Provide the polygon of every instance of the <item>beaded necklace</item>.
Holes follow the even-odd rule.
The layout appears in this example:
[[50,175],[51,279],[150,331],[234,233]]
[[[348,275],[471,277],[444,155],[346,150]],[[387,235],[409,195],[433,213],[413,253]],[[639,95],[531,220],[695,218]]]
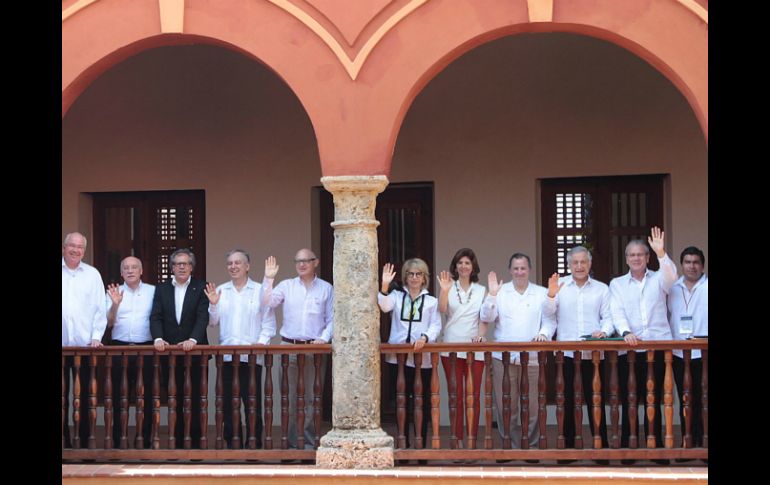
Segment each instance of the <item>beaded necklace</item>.
[[458,281],[455,281],[455,286],[459,302],[462,305],[470,302],[472,296],[473,288],[472,284],[471,283],[470,291],[468,294],[468,298],[465,303],[462,300],[460,290],[460,286]]

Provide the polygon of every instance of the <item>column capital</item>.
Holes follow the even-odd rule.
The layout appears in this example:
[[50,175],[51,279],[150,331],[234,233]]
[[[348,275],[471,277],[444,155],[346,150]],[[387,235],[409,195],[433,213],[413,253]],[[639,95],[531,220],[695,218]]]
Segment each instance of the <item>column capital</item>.
[[383,175],[363,176],[365,175],[347,175],[345,176],[325,176],[320,179],[322,184],[328,191],[332,193],[361,191],[372,192],[377,194],[383,191],[389,182],[388,178]]

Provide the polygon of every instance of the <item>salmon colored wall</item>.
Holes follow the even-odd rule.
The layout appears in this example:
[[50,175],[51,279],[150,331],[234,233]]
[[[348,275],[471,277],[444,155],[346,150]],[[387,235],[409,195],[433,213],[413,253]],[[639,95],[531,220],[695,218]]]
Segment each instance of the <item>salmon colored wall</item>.
[[[707,134],[708,48],[707,10],[704,18],[680,1],[555,0],[552,22],[530,23],[527,3],[502,0],[475,1],[397,0],[391,3],[375,2],[354,12],[335,2],[310,2],[316,7],[290,11],[295,4],[286,0],[233,0],[226,2],[195,0],[183,1],[183,33],[162,32],[158,1],[123,2],[116,0],[100,0],[80,10],[73,10],[79,3],[63,5],[63,34],[62,109],[65,114],[79,94],[107,68],[145,48],[206,38],[238,48],[271,67],[295,93],[306,110],[314,129],[324,175],[389,174],[394,144],[404,115],[421,88],[462,53],[496,38],[521,32],[544,31],[574,32],[611,40],[652,64],[678,88],[690,104],[703,131]],[[353,81],[353,63],[359,72]]]

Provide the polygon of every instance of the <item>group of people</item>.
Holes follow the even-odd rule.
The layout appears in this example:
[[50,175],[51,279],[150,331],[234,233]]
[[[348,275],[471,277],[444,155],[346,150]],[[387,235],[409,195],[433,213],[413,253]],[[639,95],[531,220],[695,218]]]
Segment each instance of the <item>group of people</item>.
[[[168,258],[172,278],[157,286],[142,282],[142,261],[131,255],[122,260],[120,268],[123,285],[110,284],[105,292],[99,271],[82,261],[88,243],[81,233],[69,233],[64,240],[62,256],[62,346],[84,346],[101,347],[106,328],[112,329],[109,345],[153,345],[159,353],[174,348],[190,351],[200,344],[208,344],[207,326],[218,326],[220,345],[267,345],[276,334],[277,327],[274,309],[282,305],[283,319],[280,331],[282,344],[329,343],[332,335],[333,286],[315,275],[319,261],[312,250],[300,249],[294,259],[297,277],[285,280],[273,287],[279,268],[274,257],[266,259],[264,281],[259,283],[250,278],[250,254],[238,248],[226,254],[226,268],[231,280],[218,286],[192,277],[196,262],[193,252],[185,248],[174,251]],[[251,438],[259,449],[262,444],[261,392],[262,356],[256,362],[256,415],[254,436],[243,435],[251,429],[248,413],[242,413],[239,422],[233,423],[234,410],[242,402],[248,407],[250,368],[246,365],[232,366],[232,354],[223,356],[223,436],[228,447],[245,446]],[[289,393],[289,447],[298,447],[298,433],[303,433],[306,449],[314,445],[313,419],[306,419],[305,430],[296,430],[296,387],[298,370],[296,354],[291,354],[288,367]],[[201,356],[195,354],[191,359],[191,415],[188,447],[199,448],[201,439],[200,398]],[[138,449],[151,447],[152,375],[152,357],[143,358],[144,418],[134,444]],[[169,375],[169,356],[161,356],[161,382],[164,387],[174,378],[178,394],[184,389],[185,366],[178,361],[173,375]],[[183,398],[177,398],[173,441],[176,448],[185,448]],[[313,365],[305,364],[305,416],[313,416]],[[116,356],[112,367],[113,403],[120,403],[123,371],[122,359]],[[86,447],[90,432],[87,417],[87,399],[80,399],[79,446]],[[137,386],[137,356],[130,356],[126,370],[129,390]],[[65,359],[65,395],[69,394],[70,376],[75,370],[73,357]],[[92,370],[87,359],[82,359],[79,370],[81,384],[87,383]],[[114,419],[112,435],[114,446],[121,446],[122,420]],[[240,400],[232,396],[233,378],[240,381]],[[68,426],[64,426],[65,448],[73,445]],[[240,355],[239,362],[248,362],[248,355]],[[326,365],[325,358],[321,363],[322,376]],[[65,401],[66,412],[69,416],[69,402]],[[238,440],[234,440],[236,425]]]
[[[631,240],[624,249],[629,272],[614,279],[608,285],[591,277],[592,254],[581,245],[570,249],[566,256],[570,274],[562,277],[554,272],[545,288],[530,281],[531,260],[526,254],[515,252],[507,262],[512,281],[503,284],[494,271],[488,274],[487,289],[478,283],[480,270],[476,256],[470,248],[460,249],[452,259],[448,270],[438,274],[439,298],[430,295],[427,290],[430,275],[427,263],[419,258],[404,261],[401,272],[403,287],[393,289],[394,267],[390,262],[384,265],[378,302],[382,312],[392,312],[389,343],[413,343],[415,352],[429,342],[485,342],[489,323],[495,322],[494,340],[498,342],[548,341],[577,341],[584,337],[603,338],[618,335],[633,348],[643,340],[673,340],[708,335],[708,279],[704,273],[705,257],[701,250],[691,246],[683,250],[680,257],[683,275],[677,279],[677,267],[664,250],[664,232],[654,226],[647,240]],[[511,352],[509,365],[511,419],[509,433],[514,448],[522,448],[522,427],[519,417],[519,385],[525,372],[529,381],[529,421],[525,441],[534,449],[539,439],[538,412],[538,354],[529,351],[527,365],[523,368],[519,352]],[[468,366],[465,352],[458,352],[454,368],[457,392],[454,434],[462,448],[465,431],[465,385],[467,373],[472,373],[474,401],[473,421],[466,428],[475,435],[478,428],[480,386],[484,368],[482,351],[475,354],[472,366]],[[574,381],[576,360],[573,351],[564,352],[564,434],[566,447],[574,447],[576,434],[581,432],[582,424],[574,421]],[[691,366],[691,421],[694,446],[702,446],[703,428],[701,416],[701,354],[693,350]],[[622,414],[621,447],[629,446],[628,354],[621,350],[618,361]],[[662,447],[662,394],[665,365],[663,351],[655,351],[654,367],[656,413],[654,423],[656,446]],[[493,352],[492,371],[494,406],[499,433],[503,438],[503,388],[504,366],[502,352]],[[584,403],[593,404],[593,367],[590,351],[583,351],[579,359]],[[429,416],[431,384],[430,357],[424,353],[420,370],[423,384],[423,416]],[[682,350],[674,351],[673,369],[680,401],[683,395],[684,365]],[[638,351],[634,369],[638,390],[646,388],[646,351]],[[414,359],[410,356],[406,363],[406,388],[411,401],[415,369]],[[602,419],[599,428],[603,448],[608,446],[606,419]],[[441,353],[441,359],[448,383],[451,373],[448,353]],[[658,259],[660,270],[649,270],[650,247]],[[389,355],[386,359],[394,376],[397,369],[395,356]],[[591,433],[595,430],[593,412],[587,412]],[[423,419],[421,436],[426,437],[428,419]],[[602,388],[606,386],[603,369],[600,365]],[[681,407],[680,417],[684,427],[684,411]],[[649,429],[645,412],[645,430]]]
[[[439,298],[428,294],[429,266],[418,257],[404,261],[401,270],[402,285],[394,285],[395,271],[392,263],[384,264],[378,303],[383,312],[392,312],[389,343],[412,343],[416,352],[429,342],[485,342],[489,323],[494,322],[495,342],[551,341],[574,341],[586,336],[602,338],[617,334],[633,347],[641,340],[684,339],[708,334],[708,279],[704,273],[705,257],[700,249],[688,246],[680,255],[683,275],[677,279],[677,267],[664,250],[664,232],[655,226],[647,240],[631,240],[624,250],[629,272],[612,280],[609,286],[591,277],[591,252],[580,245],[567,251],[569,276],[551,275],[546,288],[530,281],[531,260],[526,254],[515,252],[507,263],[512,280],[504,284],[493,271],[488,274],[487,289],[479,283],[480,265],[472,249],[461,248],[452,259],[448,270],[438,274]],[[159,353],[174,347],[188,351],[208,341],[206,327],[218,325],[220,345],[263,345],[269,343],[277,331],[274,309],[283,304],[281,344],[330,343],[333,330],[333,286],[315,275],[319,260],[312,250],[300,249],[294,259],[297,276],[273,286],[279,267],[274,257],[266,259],[263,283],[251,280],[249,252],[235,248],[225,256],[230,281],[217,286],[194,278],[195,256],[189,249],[178,249],[168,257],[172,278],[156,287],[142,281],[142,261],[130,255],[121,262],[122,285],[110,284],[105,292],[99,271],[82,261],[87,243],[84,235],[74,232],[66,235],[62,252],[62,346],[101,346],[106,328],[112,329],[109,345],[153,345]],[[511,416],[509,433],[514,449],[522,446],[519,391],[524,372],[529,380],[529,418],[526,443],[535,448],[539,438],[537,403],[538,355],[531,351],[524,369],[519,352],[510,353],[509,367]],[[241,404],[231,394],[233,378],[240,381],[240,400],[247,406],[250,372],[248,365],[232,366],[232,355],[226,355],[223,369],[224,439],[233,448],[236,425],[241,447],[252,437],[261,448],[261,357],[257,359],[256,413],[255,436],[243,436],[250,423],[233,423],[233,410]],[[466,428],[475,435],[480,413],[480,385],[484,370],[483,353],[477,352],[470,367],[464,352],[458,352],[454,367],[458,398],[454,429],[460,448],[465,438],[465,385],[467,373],[473,373],[474,419]],[[567,447],[572,447],[583,424],[573,422],[575,355],[565,351],[563,368],[565,389],[564,435]],[[298,433],[304,433],[306,447],[313,447],[313,419],[305,419],[305,430],[296,430],[297,354],[289,354],[289,444],[296,448]],[[700,351],[693,351],[690,366],[693,445],[702,445]],[[628,355],[619,351],[618,365],[622,411],[621,447],[628,447],[630,432],[627,401]],[[504,364],[501,352],[494,352],[492,374],[496,419],[501,436],[505,435],[502,412]],[[656,446],[662,446],[661,401],[665,367],[662,350],[655,353]],[[423,386],[423,417],[421,435],[425,439],[430,414],[431,366],[429,355],[424,353],[420,369]],[[200,388],[192,385],[191,448],[200,447]],[[584,403],[593,403],[591,352],[584,352],[580,361]],[[150,447],[152,400],[148,391],[144,400],[145,415],[135,442],[137,447]],[[313,416],[314,365],[304,365],[306,416]],[[177,390],[184,389],[184,365],[176,364],[174,376],[169,376],[168,356],[161,356],[162,385],[175,378]],[[177,399],[174,443],[180,448],[184,446],[183,399]],[[87,399],[81,399],[78,438],[84,447],[89,437]],[[123,373],[122,360],[116,356],[112,369],[114,404],[119,402]],[[680,400],[683,392],[684,366],[682,351],[675,351],[673,369]],[[638,390],[643,388],[646,376],[645,354],[639,352],[634,368]],[[411,400],[416,369],[413,354],[406,361],[406,389]],[[152,389],[152,359],[144,356],[142,382],[145,391]],[[129,389],[137,387],[137,356],[131,356],[126,371]],[[201,356],[192,356],[191,382],[200,382]],[[87,383],[92,369],[85,358],[79,365],[80,383]],[[67,393],[75,367],[72,356],[65,359]],[[396,357],[392,353],[385,356],[394,383],[398,368]],[[114,447],[121,443],[121,419],[113,420]],[[451,369],[449,353],[441,353],[441,362],[449,382]],[[649,270],[650,247],[660,262],[660,271]],[[604,448],[607,444],[606,418],[601,420],[600,433]],[[68,425],[64,426],[65,446],[72,447]],[[594,429],[593,413],[587,412],[592,433]],[[248,362],[248,356],[240,355],[240,362]]]

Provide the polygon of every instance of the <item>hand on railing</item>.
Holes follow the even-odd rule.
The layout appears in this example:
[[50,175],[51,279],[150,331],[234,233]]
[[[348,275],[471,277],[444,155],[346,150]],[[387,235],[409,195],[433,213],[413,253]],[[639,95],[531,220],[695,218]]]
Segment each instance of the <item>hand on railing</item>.
[[91,341],[92,342],[88,345],[91,347],[99,348],[103,347],[102,341],[95,339]]
[[161,352],[165,351],[169,346],[170,344],[166,341],[162,339],[157,339],[159,340],[155,340],[154,344],[153,344],[156,350],[156,351]]

